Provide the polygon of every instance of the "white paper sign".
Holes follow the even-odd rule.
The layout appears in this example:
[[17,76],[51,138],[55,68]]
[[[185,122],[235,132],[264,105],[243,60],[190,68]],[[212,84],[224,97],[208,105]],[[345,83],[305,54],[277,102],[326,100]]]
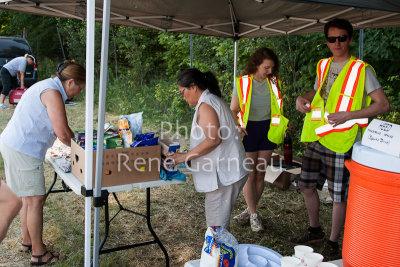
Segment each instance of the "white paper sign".
[[381,151],[385,153],[393,155],[400,158],[400,125],[395,124],[380,120],[374,119],[367,127],[362,139],[362,145]]

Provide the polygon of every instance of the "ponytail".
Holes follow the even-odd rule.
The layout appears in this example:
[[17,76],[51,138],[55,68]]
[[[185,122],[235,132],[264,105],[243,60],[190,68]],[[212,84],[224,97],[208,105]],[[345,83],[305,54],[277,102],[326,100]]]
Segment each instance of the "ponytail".
[[219,97],[221,97],[222,96],[221,91],[218,84],[218,80],[216,78],[214,74],[209,71],[208,70],[205,74],[206,84],[207,82],[207,87],[211,93]]
[[75,62],[75,60],[66,60],[64,61],[59,64],[58,63],[56,76],[63,82],[70,79],[74,79],[76,82],[81,83],[86,83],[86,74],[85,70],[83,66]]
[[197,85],[198,88],[203,91],[207,89],[213,94],[219,97],[223,96],[222,95],[218,84],[218,80],[216,78],[214,74],[209,71],[204,73],[199,70],[195,68],[191,68],[184,71],[178,76],[178,85],[184,87],[189,87],[195,85]]

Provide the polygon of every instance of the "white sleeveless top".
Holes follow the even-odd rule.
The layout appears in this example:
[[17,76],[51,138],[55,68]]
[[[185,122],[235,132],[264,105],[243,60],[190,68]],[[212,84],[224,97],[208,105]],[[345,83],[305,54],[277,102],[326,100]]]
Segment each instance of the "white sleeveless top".
[[214,150],[206,154],[191,161],[191,168],[195,187],[198,192],[210,192],[218,189],[218,178],[222,185],[226,186],[234,183],[247,176],[248,170],[245,165],[246,156],[236,125],[233,115],[227,104],[217,96],[205,90],[200,97],[195,109],[195,113],[193,119],[190,140],[190,149],[193,149],[206,139],[202,128],[197,123],[198,113],[198,109],[201,103],[205,103],[213,107],[217,114],[220,126],[220,137],[222,141]]
[[10,148],[16,151],[41,160],[45,162],[45,155],[48,148],[52,146],[56,138],[53,126],[49,118],[46,108],[41,101],[40,96],[43,91],[50,89],[54,89],[60,92],[64,103],[68,99],[60,80],[57,78],[50,78],[39,82],[30,87],[24,94],[17,106],[11,119],[1,135],[1,141]]

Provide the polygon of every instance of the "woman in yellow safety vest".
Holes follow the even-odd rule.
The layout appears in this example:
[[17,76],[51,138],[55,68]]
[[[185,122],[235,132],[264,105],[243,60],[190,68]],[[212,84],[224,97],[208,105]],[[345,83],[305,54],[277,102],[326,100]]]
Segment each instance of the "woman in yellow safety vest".
[[242,138],[250,169],[251,170],[243,191],[247,207],[242,213],[234,217],[235,222],[244,225],[250,221],[251,228],[255,233],[263,230],[262,220],[256,210],[256,206],[263,192],[265,172],[271,157],[272,152],[276,145],[282,143],[285,131],[287,128],[288,121],[282,114],[282,99],[280,93],[281,86],[278,75],[279,67],[279,60],[275,53],[269,48],[259,48],[251,57],[241,76],[236,79],[236,88],[233,90],[231,103],[230,107],[235,117],[237,117],[239,132]]

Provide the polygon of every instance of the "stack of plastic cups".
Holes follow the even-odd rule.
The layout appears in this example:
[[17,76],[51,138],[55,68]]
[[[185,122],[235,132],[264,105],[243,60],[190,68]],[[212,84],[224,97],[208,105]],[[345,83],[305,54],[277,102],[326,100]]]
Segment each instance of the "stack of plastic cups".
[[281,267],[299,267],[303,266],[312,267],[338,267],[335,264],[327,262],[323,262],[324,256],[318,253],[315,253],[312,247],[307,246],[303,245],[299,245],[294,247],[295,253],[295,255],[291,256],[285,256],[281,258]]

